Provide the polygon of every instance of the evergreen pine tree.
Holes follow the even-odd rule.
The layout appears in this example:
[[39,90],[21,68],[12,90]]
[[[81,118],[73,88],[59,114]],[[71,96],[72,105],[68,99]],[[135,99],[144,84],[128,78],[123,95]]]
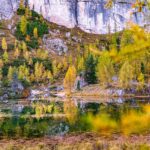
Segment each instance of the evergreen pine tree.
[[95,60],[93,55],[91,53],[87,58],[85,62],[85,81],[90,84],[95,84],[97,80],[96,73],[96,64],[97,64],[96,60]]

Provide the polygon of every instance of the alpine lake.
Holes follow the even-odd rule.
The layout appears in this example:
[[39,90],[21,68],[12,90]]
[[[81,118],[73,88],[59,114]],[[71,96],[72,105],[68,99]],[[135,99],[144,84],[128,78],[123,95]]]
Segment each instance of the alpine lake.
[[[0,138],[18,138],[22,137],[29,138],[34,138],[48,136],[61,136],[72,133],[77,133],[96,132],[100,134],[111,134],[134,133],[138,134],[139,132],[143,134],[148,133],[150,124],[147,123],[150,122],[149,103],[149,99],[143,99],[131,98],[127,99],[121,98],[106,99],[100,98],[67,98],[51,97],[48,99],[41,99],[29,100],[31,99],[6,100],[0,101]],[[132,130],[132,128],[127,128],[127,131],[122,131],[122,126],[126,125],[126,123],[129,127],[132,122],[135,127],[135,123],[139,125],[137,126],[138,130]],[[145,115],[149,116],[145,123],[146,125],[144,126],[138,124],[138,120],[140,123]],[[128,124],[128,116],[130,116],[130,121]]]

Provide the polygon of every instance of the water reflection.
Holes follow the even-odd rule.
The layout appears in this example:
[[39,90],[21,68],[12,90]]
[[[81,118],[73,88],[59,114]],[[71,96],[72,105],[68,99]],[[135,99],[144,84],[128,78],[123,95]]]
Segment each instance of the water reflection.
[[75,101],[74,101],[70,98],[66,98],[66,100],[65,100],[63,105],[64,107],[64,112],[66,115],[67,120],[68,118],[69,123],[73,124],[74,123],[77,121],[78,113],[78,108]]
[[[149,131],[150,117],[149,113],[150,107],[146,107],[148,100],[126,99],[128,100],[116,99],[112,99],[108,101],[100,100],[85,99],[79,98],[66,98],[64,99],[54,98],[50,100],[38,100],[34,101],[24,100],[12,100],[7,102],[0,102],[0,137],[35,137],[47,135],[63,135],[70,132],[74,132],[78,131],[82,132],[91,131],[89,132],[95,131],[99,133],[108,133],[121,132],[127,134],[133,133],[137,133],[136,131],[144,132]],[[143,122],[142,126],[136,126],[138,122],[140,124],[141,120]],[[127,130],[123,130],[124,127]]]

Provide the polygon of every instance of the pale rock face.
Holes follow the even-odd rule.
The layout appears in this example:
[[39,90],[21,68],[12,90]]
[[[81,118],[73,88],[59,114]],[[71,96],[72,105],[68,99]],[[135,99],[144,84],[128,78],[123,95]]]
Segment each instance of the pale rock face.
[[74,14],[74,2],[71,3],[70,0],[66,1],[68,0],[29,0],[28,3],[29,1],[30,8],[32,8],[36,11],[44,16],[44,18],[45,18],[50,21],[56,23],[60,25],[63,25],[69,28],[71,28],[75,26],[76,24],[76,22]]
[[[106,0],[28,0],[28,3],[31,9],[33,9],[44,16],[44,18],[51,22],[57,23],[57,24],[65,26],[69,28],[72,28],[76,26],[80,27],[83,30],[87,32],[100,34],[104,34],[109,32],[113,32],[122,30],[126,27],[126,23],[130,21],[132,21],[142,26],[149,23],[145,20],[145,18],[143,14],[146,14],[150,13],[146,8],[144,8],[144,13],[143,12],[136,13],[134,9],[132,7],[131,9],[132,3],[136,0],[116,0],[116,1],[113,7],[109,9],[105,9],[104,5],[105,5]],[[9,18],[12,16],[18,5],[18,0],[0,0],[0,13],[3,17],[0,18]],[[133,15],[130,14],[133,13]]]
[[0,20],[3,19],[10,19],[13,15],[14,13],[17,9],[19,4],[19,0],[0,0]]

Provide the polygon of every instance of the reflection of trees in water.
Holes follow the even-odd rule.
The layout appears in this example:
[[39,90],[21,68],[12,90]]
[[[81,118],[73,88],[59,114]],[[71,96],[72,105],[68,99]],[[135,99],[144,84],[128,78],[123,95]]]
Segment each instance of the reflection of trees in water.
[[4,120],[0,122],[0,136],[3,137],[14,137],[12,138],[19,137],[35,137],[44,136],[50,126],[48,123],[48,120],[44,119],[39,120],[31,118],[30,119],[18,118],[14,117],[12,118],[7,118],[7,119],[5,118]]
[[71,124],[76,122],[78,115],[78,109],[74,102],[71,98],[67,98],[65,102],[64,100],[64,112],[66,115],[67,120],[68,118],[69,123],[71,123]]

